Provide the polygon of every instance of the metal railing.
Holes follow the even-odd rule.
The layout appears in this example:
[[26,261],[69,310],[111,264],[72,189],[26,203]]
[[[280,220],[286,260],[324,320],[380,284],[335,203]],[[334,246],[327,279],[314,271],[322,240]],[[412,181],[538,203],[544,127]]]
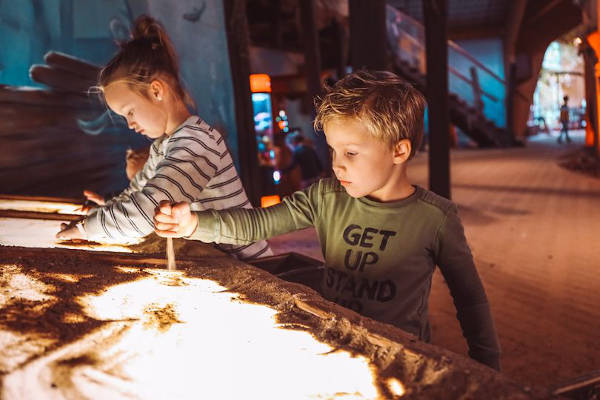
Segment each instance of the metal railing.
[[[497,126],[505,126],[505,110],[504,99],[507,92],[505,79],[482,63],[466,50],[451,40],[448,40],[448,80],[449,92],[456,95],[468,105],[482,112],[486,118],[495,122]],[[426,76],[425,35],[424,28],[422,24],[409,16],[389,5],[386,11],[386,22],[388,43],[397,64],[406,66],[414,71],[418,71],[421,75]]]

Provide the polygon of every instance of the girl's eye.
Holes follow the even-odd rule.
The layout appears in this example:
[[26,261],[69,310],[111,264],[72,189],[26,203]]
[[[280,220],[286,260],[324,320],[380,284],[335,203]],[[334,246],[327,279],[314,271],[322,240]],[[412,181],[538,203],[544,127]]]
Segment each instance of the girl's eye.
[[357,153],[355,152],[346,152],[346,155],[352,157],[357,155]]
[[132,117],[133,115],[133,110],[130,110],[127,115],[128,117]]

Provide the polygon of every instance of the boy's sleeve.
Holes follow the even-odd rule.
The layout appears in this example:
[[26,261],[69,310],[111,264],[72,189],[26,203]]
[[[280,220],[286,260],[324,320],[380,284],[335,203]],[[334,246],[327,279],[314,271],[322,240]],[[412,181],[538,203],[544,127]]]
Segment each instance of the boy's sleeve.
[[287,197],[279,204],[266,208],[244,209],[210,210],[198,212],[198,225],[196,229],[188,239],[219,243],[238,244],[246,244],[288,232],[313,226],[317,216],[318,192],[318,183],[303,191],[298,191]]
[[468,343],[470,357],[497,370],[500,370],[500,347],[486,294],[476,268],[464,234],[464,230],[455,207],[446,214],[445,220],[441,226],[437,238],[437,263],[446,281],[454,300],[457,311],[457,317],[460,323],[463,335]]

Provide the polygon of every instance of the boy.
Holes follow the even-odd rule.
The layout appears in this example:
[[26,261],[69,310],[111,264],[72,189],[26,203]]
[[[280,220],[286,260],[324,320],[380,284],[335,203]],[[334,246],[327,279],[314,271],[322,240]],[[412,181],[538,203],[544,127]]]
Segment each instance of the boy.
[[374,319],[394,325],[417,336],[422,340],[429,341],[428,300],[434,268],[438,265],[451,291],[463,333],[469,345],[469,354],[471,358],[499,370],[499,346],[485,292],[477,272],[454,204],[420,187],[411,185],[407,178],[406,165],[419,146],[422,136],[425,101],[422,95],[407,83],[391,73],[359,71],[342,79],[321,99],[315,122],[315,128],[323,128],[332,156],[332,164],[336,179],[324,179],[305,190],[296,192],[277,205],[264,209],[191,212],[188,203],[172,205],[162,202],[155,216],[156,232],[162,236],[186,237],[207,242],[242,244],[315,225],[325,259],[326,268],[321,285],[321,292],[324,297]]

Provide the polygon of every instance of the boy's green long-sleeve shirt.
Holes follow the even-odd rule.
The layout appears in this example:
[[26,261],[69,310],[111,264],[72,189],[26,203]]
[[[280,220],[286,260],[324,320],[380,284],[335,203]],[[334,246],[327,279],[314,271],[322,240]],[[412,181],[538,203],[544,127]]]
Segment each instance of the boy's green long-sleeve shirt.
[[419,187],[406,199],[389,203],[380,203],[364,198],[351,198],[336,179],[325,179],[284,199],[282,203],[265,209],[251,209],[211,210],[198,213],[198,226],[190,238],[207,242],[244,244],[314,225],[318,234],[325,260],[326,268],[320,291],[326,298],[374,319],[391,324],[416,335],[422,340],[429,341],[428,299],[435,265],[439,266],[453,297],[462,331],[468,343],[470,357],[499,370],[500,350],[486,295],[473,261],[455,205],[446,199]]

